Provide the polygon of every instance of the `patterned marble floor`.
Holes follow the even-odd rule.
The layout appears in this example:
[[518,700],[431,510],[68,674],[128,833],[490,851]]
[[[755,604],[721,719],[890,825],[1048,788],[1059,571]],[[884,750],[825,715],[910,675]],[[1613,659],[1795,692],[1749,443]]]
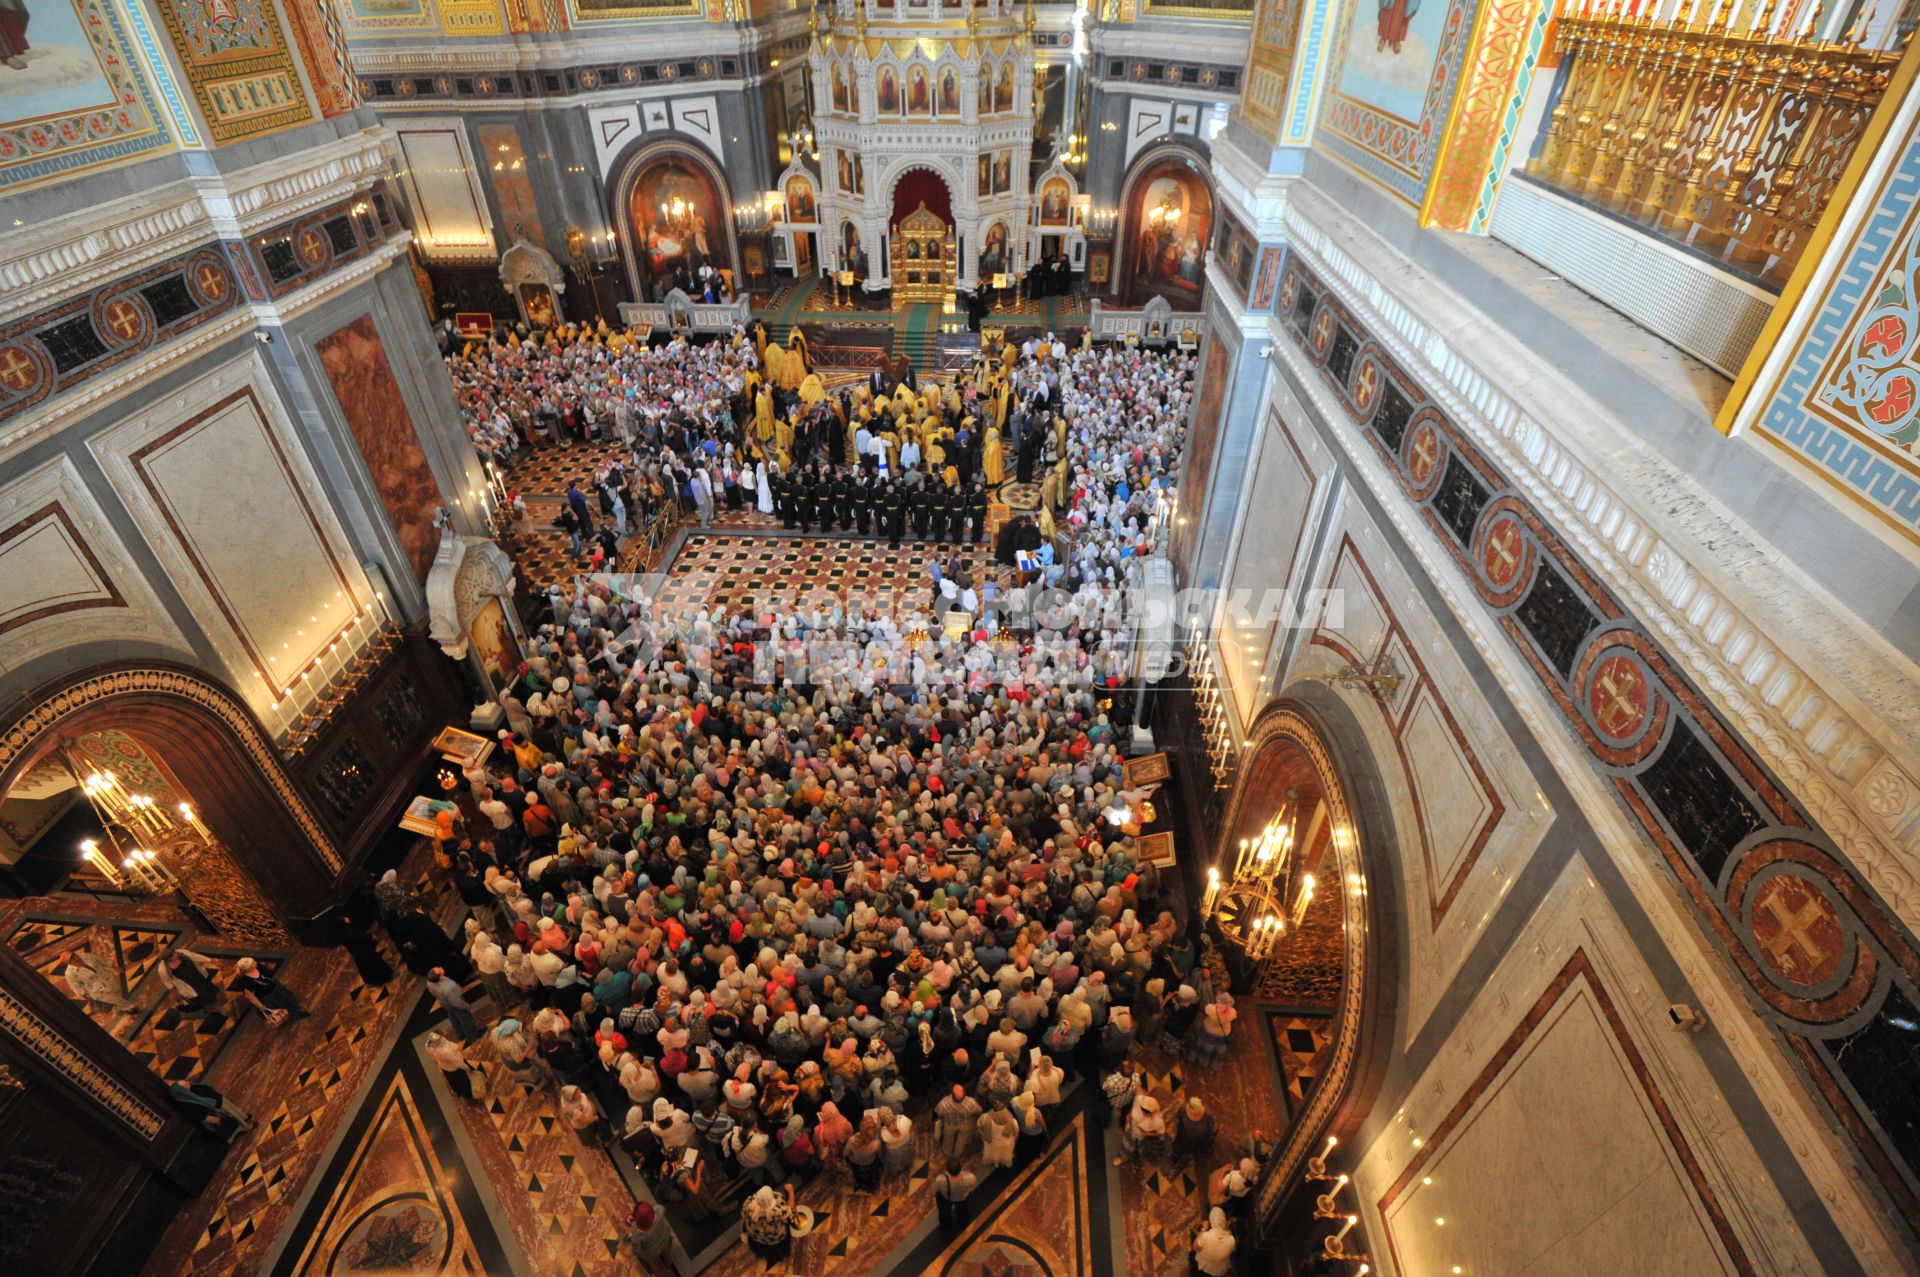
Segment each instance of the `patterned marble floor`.
[[[277,975],[309,1009],[311,1017],[274,1030],[249,1015],[208,1079],[260,1123],[257,1130],[236,1140],[206,1190],[182,1208],[141,1271],[145,1277],[199,1277],[264,1271],[293,1218],[303,1191],[355,1107],[353,1101],[386,1054],[395,1029],[416,999],[418,982],[400,969],[386,986],[363,985],[344,950],[301,949],[287,957]],[[459,900],[426,874],[427,846],[423,841],[403,864],[402,880],[412,882],[443,922],[450,922]]]
[[[213,960],[212,979],[222,988],[232,979],[234,959],[252,955],[268,975],[278,970],[285,955],[230,947],[195,932],[185,917],[170,909],[158,921],[91,919],[69,912],[77,906],[73,900],[42,898],[23,911],[4,941],[65,995],[70,998],[157,1075],[169,1082],[197,1081],[208,1075],[245,1020],[231,1001],[206,1014],[186,1014],[176,1007],[154,971],[175,948],[189,947]],[[63,972],[82,952],[92,954],[119,977],[126,991],[126,1007],[85,1000],[70,987]],[[97,908],[116,908],[102,901]]]
[[1191,1162],[1129,1159],[1119,1167],[1127,1273],[1136,1277],[1186,1272],[1189,1242],[1205,1216],[1205,1189],[1208,1176],[1220,1165],[1243,1156],[1256,1130],[1276,1139],[1287,1123],[1275,1093],[1275,1068],[1261,1016],[1242,1001],[1242,1014],[1224,1063],[1215,1070],[1196,1069],[1188,1062],[1150,1048],[1137,1053],[1146,1067],[1150,1092],[1160,1100],[1170,1125],[1190,1097],[1198,1096],[1214,1119],[1217,1140],[1211,1154],[1194,1158]]
[[1005,575],[988,557],[985,546],[924,541],[905,542],[895,551],[869,539],[809,536],[767,537],[701,532],[688,535],[672,562],[658,601],[669,609],[703,603],[738,608],[754,601],[818,599],[824,607],[827,594],[843,602],[865,598],[880,604],[894,600],[902,608],[924,606],[931,600],[930,564],[945,565],[957,557],[963,570],[978,580]]

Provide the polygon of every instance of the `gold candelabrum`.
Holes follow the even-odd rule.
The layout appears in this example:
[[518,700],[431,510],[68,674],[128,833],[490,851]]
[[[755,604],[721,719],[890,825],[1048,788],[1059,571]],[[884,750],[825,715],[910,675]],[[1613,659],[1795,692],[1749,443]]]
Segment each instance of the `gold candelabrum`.
[[130,791],[113,771],[93,764],[72,741],[61,745],[61,761],[94,812],[107,840],[86,839],[79,846],[83,860],[113,888],[149,894],[171,890],[180,884],[181,876],[212,843],[211,834],[189,805],[181,802],[172,811],[147,794]]
[[[1260,962],[1268,958],[1289,925],[1284,894],[1299,824],[1299,797],[1297,791],[1289,790],[1281,807],[1254,839],[1242,839],[1229,872],[1223,875],[1219,866],[1209,867],[1201,914],[1214,922],[1228,939],[1240,946],[1250,961]],[[1297,926],[1311,897],[1312,877],[1303,879],[1301,906],[1294,911],[1293,925]]]
[[1703,251],[1771,284],[1784,281],[1801,255],[1890,80],[1901,50],[1860,47],[1871,21],[1863,21],[1838,43],[1820,38],[1823,4],[1812,5],[1794,31],[1776,23],[1776,0],[1727,6],[1726,0],[1619,0],[1597,8],[1590,1],[1560,21],[1557,44],[1568,71],[1527,175],[1568,195],[1633,219],[1653,232]]

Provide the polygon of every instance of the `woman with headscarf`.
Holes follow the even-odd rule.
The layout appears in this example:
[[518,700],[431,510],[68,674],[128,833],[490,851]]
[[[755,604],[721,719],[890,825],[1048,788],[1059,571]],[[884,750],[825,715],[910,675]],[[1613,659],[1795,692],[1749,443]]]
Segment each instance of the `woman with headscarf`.
[[1005,1100],[995,1095],[989,1102],[989,1107],[978,1118],[978,1127],[982,1143],[983,1165],[989,1167],[1009,1167],[1013,1165],[1017,1140],[1020,1133],[1020,1121],[1009,1109]]
[[429,1031],[425,1040],[425,1052],[442,1071],[445,1082],[456,1096],[468,1100],[475,1098],[471,1068],[459,1044],[445,1037],[437,1031]]
[[804,1118],[796,1113],[789,1116],[778,1138],[783,1165],[790,1176],[797,1175],[803,1178],[810,1174],[815,1164],[817,1150],[807,1130]]
[[882,1159],[884,1172],[890,1176],[904,1174],[911,1169],[914,1159],[914,1125],[905,1112],[882,1108],[876,1113],[882,1147]]
[[597,1147],[605,1144],[611,1136],[608,1127],[591,1098],[579,1086],[568,1084],[561,1088],[559,1099],[559,1110],[562,1117],[584,1143]]
[[770,1186],[762,1186],[741,1205],[742,1232],[754,1253],[767,1261],[770,1266],[784,1260],[790,1251],[796,1215],[794,1186],[789,1184],[778,1190]]
[[814,1129],[814,1141],[822,1168],[832,1169],[842,1164],[845,1147],[854,1134],[854,1127],[833,1101],[826,1101],[821,1106],[819,1119]]
[[635,1205],[631,1218],[632,1225],[626,1239],[640,1263],[650,1271],[658,1261],[669,1255],[673,1241],[672,1229],[658,1215],[653,1204],[641,1201]]
[[847,1143],[846,1155],[848,1167],[852,1169],[854,1186],[870,1193],[880,1181],[880,1160],[883,1152],[880,1141],[880,1117],[877,1110],[861,1118],[859,1127]]
[[1160,1102],[1149,1094],[1141,1093],[1136,1095],[1123,1127],[1122,1142],[1125,1153],[1130,1156],[1150,1158],[1157,1157],[1166,1137],[1166,1122],[1160,1111]]
[[551,1077],[537,1053],[533,1041],[516,1018],[506,1017],[497,1024],[492,1034],[494,1048],[500,1061],[523,1087],[535,1089],[547,1084]]
[[1234,1023],[1237,1016],[1232,995],[1223,989],[1205,1009],[1188,1041],[1187,1056],[1197,1067],[1210,1070],[1218,1068],[1226,1059]]
[[1234,1270],[1233,1256],[1237,1246],[1237,1241],[1228,1225],[1226,1213],[1216,1206],[1209,1211],[1207,1227],[1196,1234],[1192,1244],[1192,1263],[1195,1271],[1208,1277],[1230,1277]]
[[1048,1129],[1046,1115],[1031,1092],[1023,1091],[1013,1098],[1010,1110],[1020,1125],[1016,1145],[1016,1155],[1025,1163],[1035,1160],[1044,1152],[1048,1139]]

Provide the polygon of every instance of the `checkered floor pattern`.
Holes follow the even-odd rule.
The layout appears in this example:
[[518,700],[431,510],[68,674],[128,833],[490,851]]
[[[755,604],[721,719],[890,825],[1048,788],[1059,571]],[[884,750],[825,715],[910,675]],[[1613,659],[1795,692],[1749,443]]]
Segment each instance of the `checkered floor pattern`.
[[944,566],[957,556],[962,569],[981,582],[983,575],[1004,573],[988,559],[985,546],[959,546],[942,542],[907,542],[895,551],[878,539],[796,536],[768,537],[699,532],[687,538],[667,573],[669,580],[658,601],[667,608],[717,604],[736,609],[772,599],[825,592],[843,600],[859,598],[887,598],[907,607],[923,605],[931,601],[930,566],[937,561]]

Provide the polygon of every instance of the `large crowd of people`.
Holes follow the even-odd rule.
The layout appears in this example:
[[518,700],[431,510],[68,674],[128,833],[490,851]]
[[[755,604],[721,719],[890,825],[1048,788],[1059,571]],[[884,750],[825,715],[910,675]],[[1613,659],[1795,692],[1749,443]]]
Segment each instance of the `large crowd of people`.
[[[609,520],[637,489],[700,506],[699,484],[809,525],[863,522],[839,485],[902,485],[960,494],[1000,486],[1003,448],[1041,485],[1045,562],[1015,580],[1047,595],[955,627],[932,615],[955,594],[951,567],[905,610],[845,595],[670,612],[620,578],[581,575],[532,638],[495,752],[465,774],[444,855],[469,912],[465,953],[493,1003],[485,1026],[440,967],[429,985],[464,1047],[442,1037],[433,1053],[452,1078],[486,1055],[526,1086],[552,1088],[561,1114],[589,1143],[624,1145],[660,1203],[637,1216],[634,1245],[646,1257],[666,1248],[667,1215],[696,1224],[737,1210],[747,1243],[775,1258],[807,1212],[793,1186],[824,1173],[870,1188],[907,1172],[931,1140],[933,1191],[943,1221],[962,1222],[979,1179],[1039,1150],[1077,1085],[1113,1120],[1123,1156],[1190,1159],[1206,1173],[1214,1214],[1193,1241],[1200,1271],[1227,1273],[1266,1148],[1259,1132],[1218,1132],[1198,1099],[1167,1115],[1133,1058],[1146,1043],[1216,1066],[1235,1027],[1231,994],[1136,839],[1140,798],[1124,781],[1126,616],[1116,593],[1164,533],[1191,393],[1191,360],[1180,352],[1083,348],[1037,337],[924,392],[883,379],[829,395],[799,349],[762,346],[755,336],[653,347],[594,332],[475,351],[448,361],[477,446],[501,461],[543,427],[628,440],[632,456],[570,492],[569,510]],[[977,517],[971,502],[941,517],[947,535]]]

